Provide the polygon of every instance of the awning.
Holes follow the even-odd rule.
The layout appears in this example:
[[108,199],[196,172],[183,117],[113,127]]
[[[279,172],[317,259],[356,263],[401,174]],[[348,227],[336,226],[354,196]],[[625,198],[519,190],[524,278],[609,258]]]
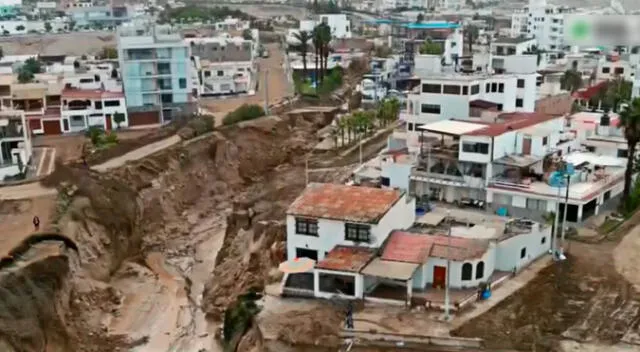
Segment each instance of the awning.
[[441,213],[429,212],[428,212],[416,220],[417,223],[429,225],[433,226],[437,226],[439,224],[445,219],[446,215]]
[[375,258],[360,272],[365,275],[396,280],[406,281],[412,278],[414,273],[420,264],[392,261],[386,261],[379,258]]

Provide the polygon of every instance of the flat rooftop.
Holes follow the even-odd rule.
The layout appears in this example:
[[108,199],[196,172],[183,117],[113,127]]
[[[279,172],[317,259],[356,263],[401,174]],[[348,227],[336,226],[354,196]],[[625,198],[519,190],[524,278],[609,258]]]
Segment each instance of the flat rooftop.
[[518,44],[534,40],[536,40],[532,38],[520,37],[511,38],[513,37],[501,37],[494,39],[491,44]]
[[459,121],[455,120],[443,120],[421,126],[417,128],[426,132],[430,132],[434,133],[450,135],[454,136],[458,136],[470,133],[487,127],[487,125],[468,122]]

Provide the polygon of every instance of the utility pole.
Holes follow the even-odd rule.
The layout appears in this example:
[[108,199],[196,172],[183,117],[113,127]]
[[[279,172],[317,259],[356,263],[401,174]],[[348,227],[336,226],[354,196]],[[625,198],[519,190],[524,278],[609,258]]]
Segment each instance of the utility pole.
[[264,82],[263,86],[264,90],[264,98],[265,102],[264,103],[264,107],[265,115],[269,115],[269,102],[268,85],[269,87],[268,80],[268,74],[269,70],[267,69],[266,68],[264,75]]
[[451,225],[452,227],[451,221],[450,212],[451,211],[447,210],[447,217],[448,227],[447,242],[446,255],[447,259],[446,268],[445,296],[445,313],[444,317],[445,321],[449,321],[451,317],[450,316],[450,299],[449,295],[450,277],[450,262],[449,255],[451,243]]
[[569,190],[570,184],[570,178],[571,176],[567,173],[568,174],[564,175],[566,178],[566,188],[565,203],[562,224],[562,229],[560,247],[559,253],[559,257],[562,258],[564,257],[565,235],[566,224],[568,209]]
[[309,157],[307,156],[305,159],[305,186],[309,184],[309,178],[308,161]]
[[359,144],[359,164],[361,165],[363,164],[363,160],[362,145],[362,141],[360,141]]
[[[559,217],[561,197],[561,188],[559,184],[558,186],[558,191],[556,205],[556,212],[555,216],[554,221],[553,235],[551,239],[551,245],[552,255],[555,260],[556,257],[556,249],[557,241],[556,239],[560,230],[558,224],[559,226]],[[565,208],[565,212],[566,214],[566,210]]]

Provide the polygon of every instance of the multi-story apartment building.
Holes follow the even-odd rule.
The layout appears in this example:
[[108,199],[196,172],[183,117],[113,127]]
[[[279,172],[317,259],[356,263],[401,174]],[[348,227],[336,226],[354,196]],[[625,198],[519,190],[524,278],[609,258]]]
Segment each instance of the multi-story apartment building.
[[412,62],[412,55],[418,54],[421,44],[428,40],[440,46],[445,65],[453,65],[456,59],[463,56],[464,46],[464,34],[460,24],[451,22],[432,21],[417,23],[401,23],[393,24],[391,29],[392,33],[392,46],[394,50],[400,51],[405,53],[405,61]]
[[[467,74],[440,69],[438,60],[431,60],[431,70],[427,60],[434,58],[428,55],[416,57],[416,70],[421,79],[420,85],[408,95],[406,110],[400,113],[400,118],[407,122],[407,130],[412,133],[418,132],[420,126],[426,123],[454,118],[483,117],[497,116],[499,112],[534,112],[537,97],[536,90],[536,57],[532,55],[517,55],[498,57],[493,58],[492,65],[499,65],[503,73],[499,74],[492,74],[488,72],[482,72]],[[493,70],[489,64],[488,70]]]
[[[258,71],[255,62],[258,51],[258,40],[250,40],[239,37],[232,37],[228,35],[206,38],[190,38],[186,39],[191,49],[194,67],[197,72],[197,79],[194,83],[194,89],[199,96],[228,94],[247,93],[253,90],[253,84]],[[258,37],[257,32],[254,38]]]
[[179,116],[189,116],[195,112],[196,108],[195,101],[191,94],[192,88],[190,62],[190,48],[188,43],[184,41],[180,33],[169,26],[135,21],[118,27],[118,54],[129,117],[129,125],[141,125],[159,123],[166,123]]
[[433,8],[437,10],[458,10],[462,9],[465,5],[465,1],[461,0],[427,0],[426,2],[429,9]]
[[27,166],[31,160],[32,150],[31,138],[24,112],[17,110],[2,110],[0,113],[0,182],[7,177],[11,177],[25,172]]
[[562,51],[566,49],[564,42],[564,20],[565,14],[574,13],[575,9],[567,7],[547,4],[547,0],[529,0],[529,4],[523,10],[515,12],[512,16],[512,24],[511,33],[513,37],[527,36],[536,38],[540,49],[551,51]]

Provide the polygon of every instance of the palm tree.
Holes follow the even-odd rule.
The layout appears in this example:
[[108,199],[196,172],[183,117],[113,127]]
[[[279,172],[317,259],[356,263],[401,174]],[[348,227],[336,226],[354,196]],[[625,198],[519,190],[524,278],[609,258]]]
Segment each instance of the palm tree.
[[315,56],[315,62],[314,73],[316,85],[316,91],[318,90],[320,82],[320,70],[319,61],[321,57],[322,41],[321,34],[317,26],[313,32],[312,39],[314,48]]
[[604,94],[606,105],[610,107],[613,112],[617,112],[620,103],[624,101],[628,101],[631,97],[632,89],[632,83],[624,80],[624,79],[619,77],[614,80],[609,82],[608,82],[606,90]]
[[309,51],[309,43],[312,38],[309,32],[305,31],[300,31],[294,34],[294,38],[299,42],[295,46],[295,50],[300,54],[302,58],[303,68],[303,76],[305,80],[307,77],[307,55]]
[[437,55],[442,55],[443,51],[441,45],[438,44],[433,42],[429,39],[428,39],[420,46],[419,50],[420,54]]
[[423,13],[419,13],[421,14],[418,14],[416,21],[416,23],[422,23],[424,21],[424,17],[425,17]]
[[339,119],[337,123],[339,133],[341,137],[341,146],[344,146],[345,144],[345,140],[346,122],[345,117],[343,117]]
[[624,136],[627,142],[628,149],[627,154],[627,164],[624,177],[624,188],[622,198],[622,204],[624,205],[628,200],[631,189],[632,177],[634,169],[634,161],[637,142],[640,142],[640,98],[635,98],[624,110],[620,112],[620,125],[624,131]]
[[583,84],[582,77],[581,73],[576,70],[572,69],[573,70],[567,70],[563,75],[560,81],[563,88],[570,91],[572,94],[581,88]]
[[331,41],[331,29],[325,22],[321,23],[315,28],[317,44],[319,45],[320,65],[320,79],[323,80],[327,69],[328,63],[329,49],[329,45]]

